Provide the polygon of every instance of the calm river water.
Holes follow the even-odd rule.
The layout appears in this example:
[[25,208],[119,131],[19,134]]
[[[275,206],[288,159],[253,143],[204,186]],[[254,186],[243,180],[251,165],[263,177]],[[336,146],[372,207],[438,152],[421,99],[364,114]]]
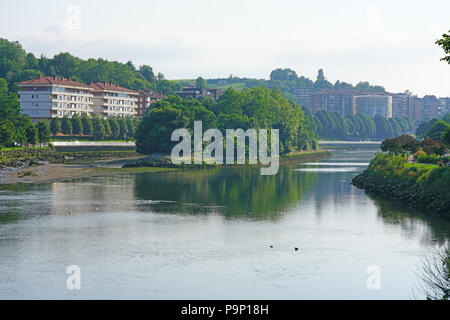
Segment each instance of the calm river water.
[[[0,299],[44,298],[78,299],[82,298],[217,299],[403,299],[423,298],[416,289],[419,283],[416,272],[423,258],[436,248],[449,245],[450,221],[436,216],[404,208],[396,204],[371,197],[350,184],[352,177],[365,168],[376,149],[352,147],[333,150],[333,156],[317,163],[283,165],[276,176],[261,176],[258,168],[225,168],[210,170],[131,174],[88,178],[56,183],[33,185],[0,186]],[[68,290],[66,267],[77,264],[81,271],[81,290]],[[368,266],[378,266],[380,273],[380,289],[368,289]]]

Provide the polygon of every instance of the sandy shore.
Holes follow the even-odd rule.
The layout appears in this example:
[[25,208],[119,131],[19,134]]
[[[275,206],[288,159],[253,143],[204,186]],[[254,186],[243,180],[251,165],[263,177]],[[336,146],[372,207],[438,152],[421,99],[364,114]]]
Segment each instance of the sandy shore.
[[39,165],[23,167],[21,168],[7,168],[1,171],[0,172],[0,184],[30,183],[38,183],[71,178],[84,176],[93,173],[95,169],[86,165],[78,165],[56,164],[45,162],[39,162]]
[[50,163],[47,161],[37,161],[38,165],[19,167],[21,168],[12,168],[10,167],[0,170],[0,184],[10,184],[23,183],[27,184],[36,183],[42,183],[65,180],[96,175],[104,175],[117,173],[138,172],[149,172],[175,170],[167,168],[122,168],[122,165],[129,160],[141,158],[142,157],[134,157],[130,158],[126,158],[99,160],[93,162],[78,164],[68,164]]

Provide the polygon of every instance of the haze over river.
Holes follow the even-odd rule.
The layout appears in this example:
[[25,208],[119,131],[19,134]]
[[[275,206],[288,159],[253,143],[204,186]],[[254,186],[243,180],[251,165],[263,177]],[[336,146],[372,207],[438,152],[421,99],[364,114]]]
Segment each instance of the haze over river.
[[[441,217],[406,208],[394,203],[369,196],[350,184],[352,178],[366,167],[378,146],[341,146],[332,150],[332,156],[317,163],[293,163],[282,165],[276,176],[260,176],[260,168],[233,168],[147,173],[124,173],[54,183],[0,186],[0,299],[42,298],[80,299],[84,298],[209,299],[406,299],[424,298],[416,291],[419,281],[416,272],[423,258],[437,248],[448,245],[450,221]],[[81,271],[81,290],[68,290],[66,267],[77,264]],[[381,289],[369,289],[366,283],[371,274],[367,273],[368,266],[379,266]]]

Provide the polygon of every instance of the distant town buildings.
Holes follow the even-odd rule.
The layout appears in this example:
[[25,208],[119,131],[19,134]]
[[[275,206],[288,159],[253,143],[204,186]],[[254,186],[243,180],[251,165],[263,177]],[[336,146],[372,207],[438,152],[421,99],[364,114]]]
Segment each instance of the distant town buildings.
[[[417,123],[427,119],[435,118],[443,115],[450,111],[450,98],[437,98],[431,95],[420,98],[408,92],[402,93],[377,92],[371,91],[351,89],[319,89],[311,87],[299,87],[292,89],[292,93],[302,107],[307,107],[310,111],[315,112],[322,110],[333,112],[337,112],[345,116],[357,112],[361,112],[371,116],[378,114],[388,117],[398,117],[407,116]],[[357,105],[355,110],[354,101]]]
[[146,90],[141,90],[139,91],[138,104],[137,113],[138,117],[142,117],[152,104],[164,98],[164,95],[161,94],[153,91],[154,90],[148,89]]
[[197,99],[201,97],[207,97],[216,100],[222,95],[224,91],[219,89],[213,89],[202,87],[185,87],[181,90],[176,92],[176,94],[183,98],[191,97],[195,99]]

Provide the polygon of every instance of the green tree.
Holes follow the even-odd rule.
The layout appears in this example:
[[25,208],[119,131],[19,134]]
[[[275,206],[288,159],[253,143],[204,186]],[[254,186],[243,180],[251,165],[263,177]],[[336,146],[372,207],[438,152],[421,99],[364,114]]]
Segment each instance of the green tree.
[[446,130],[446,131],[443,137],[443,143],[447,145],[450,149],[450,128],[449,126]]
[[8,146],[14,143],[15,129],[14,124],[10,121],[6,119],[5,119],[0,122],[0,145],[7,146]]
[[60,122],[58,118],[52,118],[51,122],[50,123],[50,128],[51,132],[55,137],[56,135],[56,134],[61,132],[61,126]]
[[119,121],[120,131],[120,138],[123,139],[127,139],[128,137],[129,128],[128,130],[128,124],[125,118],[123,117],[121,117]]
[[439,143],[443,143],[443,138],[446,131],[449,127],[449,126],[446,122],[441,120],[437,122],[425,133],[425,137],[428,138],[432,139],[439,142]]
[[109,123],[111,129],[112,137],[117,138],[121,137],[120,136],[120,125],[118,120],[117,117],[112,117],[108,119]]
[[103,125],[105,129],[105,136],[108,137],[112,137],[113,135],[110,124],[111,123],[107,120],[109,119],[103,118],[102,121]]
[[74,135],[79,135],[83,134],[83,126],[81,118],[76,114],[72,116],[71,121],[72,127],[72,131]]
[[128,132],[128,136],[131,138],[135,138],[135,135],[136,129],[134,120],[130,118],[127,118]]
[[38,142],[38,134],[37,129],[35,125],[31,125],[26,128],[26,140],[27,144],[34,145]]
[[38,121],[37,126],[38,138],[40,143],[46,143],[51,140],[50,139],[51,133],[49,125],[46,121]]
[[199,76],[196,80],[196,87],[203,88],[205,88],[207,85],[206,81],[201,77]]
[[98,116],[94,115],[92,119],[94,132],[94,137],[97,139],[104,139],[105,135],[105,129],[102,120]]
[[61,126],[61,130],[63,134],[67,135],[71,135],[72,133],[72,124],[68,116],[64,116],[62,119]]
[[92,136],[94,131],[93,126],[92,120],[86,113],[82,113],[81,118],[83,129],[83,134],[87,136]]
[[449,29],[449,34],[443,34],[441,39],[437,40],[436,43],[437,44],[442,47],[446,55],[442,59],[441,57],[441,61],[445,61],[450,64],[450,31]]

